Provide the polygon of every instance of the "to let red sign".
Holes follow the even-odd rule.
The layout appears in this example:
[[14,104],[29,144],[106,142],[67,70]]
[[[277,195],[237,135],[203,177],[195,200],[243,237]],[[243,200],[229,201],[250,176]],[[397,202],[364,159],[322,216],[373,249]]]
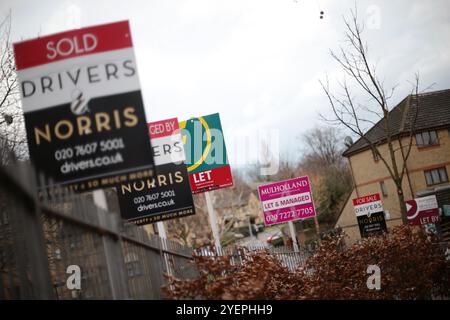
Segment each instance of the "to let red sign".
[[407,213],[407,218],[410,223],[415,225],[432,224],[436,223],[440,220],[439,213],[438,205],[437,201],[436,196],[432,195],[432,196],[423,197],[412,200],[406,201]]

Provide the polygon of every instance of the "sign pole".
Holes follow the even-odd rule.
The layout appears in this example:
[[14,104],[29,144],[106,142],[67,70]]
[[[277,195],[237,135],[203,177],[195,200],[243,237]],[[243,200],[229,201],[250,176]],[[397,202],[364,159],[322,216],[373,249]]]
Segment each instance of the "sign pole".
[[[163,250],[167,250],[167,235],[164,223],[163,221],[158,221],[156,224],[158,232],[159,237],[161,238],[162,248]],[[172,275],[172,271],[169,264],[168,257],[166,253],[163,253],[163,255],[166,267],[166,270],[169,275]]]
[[292,221],[292,220],[288,222],[290,231],[293,244],[293,247],[295,252],[299,252],[299,248],[298,244],[295,230],[294,225]]
[[96,205],[102,209],[106,211],[108,210],[107,202],[106,200],[106,196],[104,190],[100,189],[96,190],[94,190],[92,194],[93,196],[93,200]]
[[[102,242],[104,250],[108,275],[109,284],[111,289],[113,299],[128,299],[127,289],[128,283],[126,280],[124,275],[120,272],[119,273],[113,272],[119,267],[117,264],[118,258],[122,255],[120,243],[116,240],[106,236],[102,236]],[[108,211],[107,201],[105,191],[101,189],[97,189],[92,192],[94,204],[101,210]],[[110,214],[105,215],[98,212],[100,221],[100,222],[104,224],[108,222],[103,219],[113,218],[115,217]]]
[[316,217],[315,215],[314,220],[316,231],[318,241],[319,245],[321,243],[320,230],[319,224],[317,216]]
[[212,231],[216,249],[218,254],[219,253],[221,252],[221,248],[219,232],[217,222],[217,218],[215,213],[214,210],[211,198],[209,192],[205,192],[205,198],[207,206],[208,214]]
[[301,235],[301,239],[299,245],[301,248],[302,244],[306,249],[306,238],[303,224],[303,220],[299,220],[300,229]]
[[253,237],[252,227],[250,217],[248,214],[247,218],[248,222],[249,232],[250,237]]
[[167,236],[164,224],[162,221],[159,221],[156,223],[159,236],[164,239],[167,239]]

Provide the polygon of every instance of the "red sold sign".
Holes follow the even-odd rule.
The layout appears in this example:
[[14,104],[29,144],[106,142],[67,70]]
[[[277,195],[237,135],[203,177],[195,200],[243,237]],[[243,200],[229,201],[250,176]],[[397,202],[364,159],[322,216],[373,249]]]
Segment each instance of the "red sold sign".
[[[49,176],[58,184],[63,184],[76,191],[83,191],[112,187],[124,183],[152,177],[154,169],[145,111],[141,93],[129,24],[126,20],[112,23],[68,31],[25,41],[14,44],[15,59],[20,86],[30,157],[34,164],[36,172],[41,172]],[[40,186],[45,187],[45,182]]]

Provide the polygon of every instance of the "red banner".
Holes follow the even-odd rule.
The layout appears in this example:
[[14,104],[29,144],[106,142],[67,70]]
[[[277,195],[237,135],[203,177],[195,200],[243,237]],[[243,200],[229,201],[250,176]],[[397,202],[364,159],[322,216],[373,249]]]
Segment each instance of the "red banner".
[[353,199],[353,205],[355,206],[372,202],[379,201],[380,201],[380,194],[376,193],[378,194],[373,194],[357,198]]
[[127,20],[114,23],[84,28],[81,33],[80,30],[73,30],[21,42],[14,44],[14,51],[16,59],[17,70],[29,68],[48,63],[90,54],[132,47],[132,41],[129,29],[129,24]]
[[192,192],[194,194],[213,190],[226,187],[232,186],[233,184],[231,172],[231,169],[229,165],[226,165],[221,167],[213,168],[209,170],[189,174],[190,183]]
[[152,122],[148,124],[150,136],[153,139],[166,136],[170,136],[174,134],[179,133],[179,124],[177,118],[171,118],[173,119],[161,120],[163,121]]

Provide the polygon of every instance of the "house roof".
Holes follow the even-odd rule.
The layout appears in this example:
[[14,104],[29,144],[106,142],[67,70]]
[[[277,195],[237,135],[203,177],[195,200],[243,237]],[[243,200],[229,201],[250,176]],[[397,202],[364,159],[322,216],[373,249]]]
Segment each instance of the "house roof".
[[[414,131],[421,131],[436,128],[450,126],[450,89],[449,89],[414,95],[409,95],[390,111],[390,131],[392,136],[396,136],[410,132],[412,123]],[[365,137],[373,143],[385,142],[386,137],[383,118],[365,133]],[[342,155],[347,157],[369,148],[367,141],[361,137],[346,150]],[[413,120],[416,116],[415,124]]]

